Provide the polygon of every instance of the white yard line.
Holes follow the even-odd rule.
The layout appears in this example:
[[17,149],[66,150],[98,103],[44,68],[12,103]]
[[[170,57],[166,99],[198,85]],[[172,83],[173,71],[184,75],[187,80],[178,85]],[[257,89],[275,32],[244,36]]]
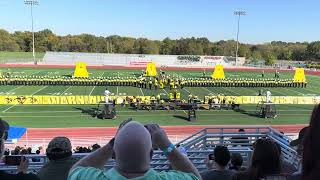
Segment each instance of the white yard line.
[[[95,85],[92,90],[90,92],[89,97],[90,95],[91,97],[92,93],[96,87]],[[103,76],[105,72],[103,72],[103,73],[99,75],[99,77],[103,77]]]
[[141,88],[140,89],[142,96],[145,96]]
[[201,88],[203,89],[210,93],[214,93],[212,91],[204,87]]
[[293,90],[289,88],[285,88],[285,90],[287,90],[300,94],[298,95],[303,95],[303,93]]
[[95,85],[90,92],[89,95],[90,96],[91,96],[93,92],[96,87]]
[[189,92],[186,88],[183,88],[184,90],[190,94],[190,90]]
[[[222,87],[224,90],[235,94],[238,95],[242,95],[232,90],[230,90],[224,87]],[[232,95],[231,94],[231,96],[232,96]]]
[[68,91],[72,86],[70,86],[64,91],[59,95],[62,95]]
[[19,104],[14,104],[16,105],[13,105],[2,111],[4,114],[6,112],[17,105]]
[[186,111],[184,109],[183,112],[187,115],[188,115]]
[[32,94],[30,95],[32,96],[36,94],[44,89],[48,87],[49,86],[45,86],[41,88]]
[[6,92],[7,93],[9,93],[16,90],[21,88],[25,86],[19,86]]
[[163,90],[168,96],[168,92],[164,89]]

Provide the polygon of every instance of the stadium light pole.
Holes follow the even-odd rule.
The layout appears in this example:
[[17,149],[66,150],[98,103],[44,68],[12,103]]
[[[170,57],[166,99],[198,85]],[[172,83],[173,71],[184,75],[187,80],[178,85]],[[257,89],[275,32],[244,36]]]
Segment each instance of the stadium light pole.
[[39,1],[37,0],[25,0],[24,3],[24,4],[29,5],[30,5],[31,9],[31,13],[32,29],[32,37],[33,53],[33,59],[35,64],[37,64],[37,62],[35,56],[35,40],[34,29],[34,25],[33,10],[33,6],[39,5]]
[[240,23],[240,18],[241,16],[245,16],[246,14],[246,12],[245,11],[237,10],[239,11],[234,11],[234,15],[237,16],[238,16],[237,31],[237,40],[236,55],[236,66],[238,63],[238,59],[239,43],[239,39]]

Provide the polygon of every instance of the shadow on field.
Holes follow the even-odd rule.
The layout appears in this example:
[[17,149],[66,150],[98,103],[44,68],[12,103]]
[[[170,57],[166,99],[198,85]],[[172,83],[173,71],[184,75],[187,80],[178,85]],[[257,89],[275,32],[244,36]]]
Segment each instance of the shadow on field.
[[174,115],[172,116],[178,119],[181,119],[187,121],[189,121],[188,117],[179,115]]
[[238,110],[235,110],[235,112],[239,112],[239,113],[253,117],[260,117],[255,113],[257,112],[251,111],[246,111],[242,109]]
[[78,107],[74,107],[74,109],[82,111],[80,112],[86,114],[87,114],[93,117],[97,116],[96,115],[96,113],[98,110],[99,109],[95,108],[86,109]]

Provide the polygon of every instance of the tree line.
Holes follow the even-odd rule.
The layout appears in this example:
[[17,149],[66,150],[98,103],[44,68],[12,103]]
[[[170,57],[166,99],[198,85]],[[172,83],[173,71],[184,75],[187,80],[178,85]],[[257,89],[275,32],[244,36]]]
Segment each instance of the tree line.
[[[63,52],[80,52],[103,53],[147,54],[178,55],[202,55],[225,56],[235,56],[236,52],[236,41],[232,40],[212,42],[205,38],[188,38],[174,39],[166,38],[162,41],[156,40],[151,40],[144,38],[123,37],[115,35],[106,37],[97,36],[89,34],[71,35],[61,36],[54,34],[49,28],[35,33],[35,47],[38,52],[52,51]],[[239,49],[239,56],[244,57],[253,61],[265,60],[272,65],[273,59],[284,60],[307,61],[316,61],[320,62],[320,41],[310,42],[291,42],[274,41],[267,43],[254,45],[241,43]],[[17,31],[13,33],[0,29],[0,51],[13,51],[32,52],[32,33],[28,31]]]

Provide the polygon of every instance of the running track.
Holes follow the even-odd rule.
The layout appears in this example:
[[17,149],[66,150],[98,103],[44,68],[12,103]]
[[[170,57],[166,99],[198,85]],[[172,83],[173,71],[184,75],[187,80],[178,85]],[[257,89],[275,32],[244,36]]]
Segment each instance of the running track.
[[[25,146],[46,146],[52,138],[59,136],[64,136],[69,138],[74,146],[89,146],[96,143],[101,144],[106,144],[115,134],[118,128],[112,127],[105,127],[103,128],[29,128],[23,137],[19,141],[16,145]],[[205,128],[232,128],[233,132],[240,128],[257,127],[255,126],[248,126],[238,125],[240,126],[232,125],[220,125],[218,126],[165,126],[161,127],[167,132],[169,138],[175,143],[176,143]],[[271,126],[281,132],[283,132],[286,134],[296,134],[306,125],[300,124],[302,125],[281,125]]]

